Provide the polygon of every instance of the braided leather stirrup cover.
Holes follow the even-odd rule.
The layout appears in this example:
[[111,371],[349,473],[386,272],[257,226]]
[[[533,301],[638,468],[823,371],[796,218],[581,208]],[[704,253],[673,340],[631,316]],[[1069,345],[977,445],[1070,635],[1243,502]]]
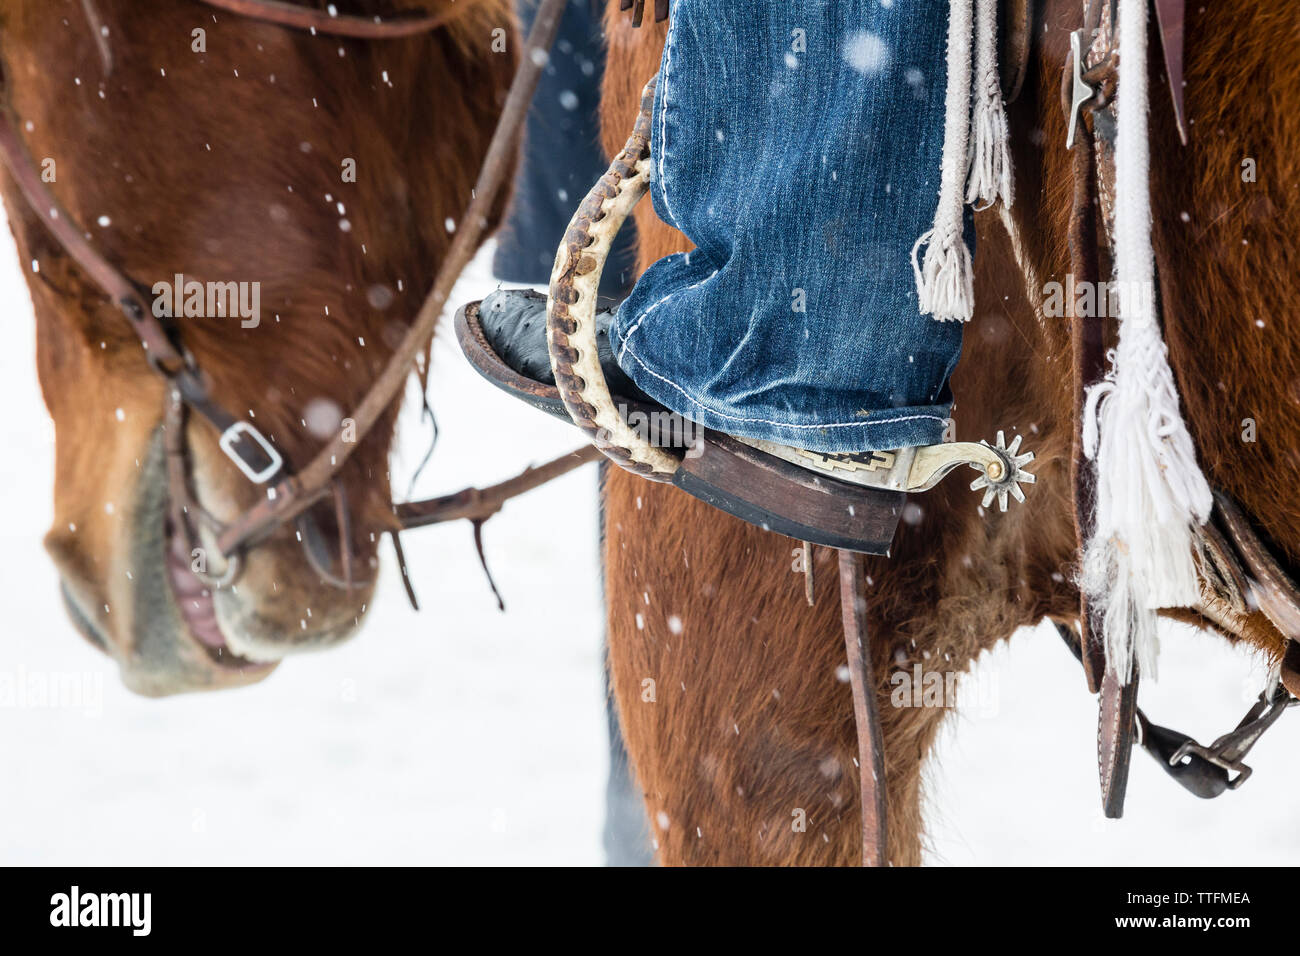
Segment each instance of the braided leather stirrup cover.
[[548,295],[547,338],[556,385],[572,418],[598,448],[621,467],[653,480],[666,481],[678,468],[678,459],[652,444],[626,423],[611,395],[599,362],[595,316],[600,278],[613,241],[626,216],[648,189],[650,160],[649,140],[655,87],[654,78],[643,89],[640,111],[632,134],[607,171],[585,197],[573,217],[556,256]]

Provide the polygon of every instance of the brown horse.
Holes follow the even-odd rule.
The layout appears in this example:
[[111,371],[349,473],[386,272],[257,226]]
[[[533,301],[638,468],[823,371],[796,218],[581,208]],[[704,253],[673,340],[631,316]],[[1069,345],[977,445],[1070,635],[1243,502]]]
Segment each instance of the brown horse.
[[[627,744],[643,789],[662,862],[673,864],[854,864],[859,856],[858,772],[850,690],[838,673],[844,662],[833,553],[816,553],[817,605],[806,607],[794,543],[731,519],[675,490],[611,469],[605,488],[609,667]],[[1024,625],[1077,617],[1076,564],[1069,481],[1072,406],[1068,320],[1043,315],[1044,285],[1069,273],[1066,231],[1071,182],[1060,90],[1070,31],[1082,25],[1080,0],[1042,2],[1028,80],[1010,115],[1017,174],[1016,203],[1009,216],[978,215],[977,308],[953,382],[959,438],[1018,431],[1035,452],[1038,483],[1025,506],[1005,514],[979,514],[977,497],[953,480],[920,498],[899,531],[892,560],[871,559],[867,597],[886,753],[892,863],[917,864],[922,852],[921,770],[947,712],[943,708],[890,706],[890,675],[920,664],[928,671],[964,673],[979,654]],[[1154,238],[1166,332],[1186,416],[1209,480],[1241,502],[1290,561],[1300,557],[1300,385],[1300,268],[1300,13],[1294,5],[1247,0],[1233,5],[1188,5],[1186,86],[1191,142],[1180,148],[1153,55],[1152,129]],[[665,27],[631,28],[625,13],[608,13],[610,51],[603,114],[605,148],[612,154],[624,144],[643,84],[658,68]],[[689,245],[644,203],[637,210],[641,266]],[[1244,638],[1275,661],[1284,640],[1258,613],[1219,622],[1229,640]],[[1257,442],[1243,443],[1243,419],[1257,423]],[[1242,177],[1246,159],[1259,175]]]
[[[467,204],[515,62],[513,29],[509,0],[460,0],[447,26],[407,39],[347,40],[286,28],[183,0],[8,0],[0,4],[0,54],[4,93],[31,155],[63,207],[113,265],[146,288],[180,275],[201,282],[258,284],[260,320],[212,317],[180,319],[180,335],[224,407],[246,413],[290,461],[304,462],[337,430],[382,368],[421,304]],[[87,637],[117,659],[127,685],[146,695],[232,686],[262,678],[286,653],[335,644],[354,632],[373,587],[329,588],[307,563],[291,526],[248,554],[245,571],[233,588],[206,590],[168,524],[160,424],[165,390],[127,324],[52,238],[5,176],[4,197],[35,303],[40,383],[56,429],[55,523],[45,542],[59,569],[69,611]],[[392,522],[387,463],[395,406],[362,442],[341,475],[354,513],[352,547],[365,577],[373,579],[376,543]],[[219,450],[211,427],[195,421],[186,432],[199,504],[228,521],[261,495]],[[393,5],[357,0],[336,4],[346,14],[373,15]]]

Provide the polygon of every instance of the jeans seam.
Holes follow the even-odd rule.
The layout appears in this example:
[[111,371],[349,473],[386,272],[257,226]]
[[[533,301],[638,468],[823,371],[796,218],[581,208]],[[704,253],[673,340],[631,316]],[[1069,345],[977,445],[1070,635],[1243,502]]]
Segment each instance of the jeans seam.
[[624,354],[629,355],[648,373],[666,384],[681,394],[688,402],[718,417],[741,423],[771,425],[783,428],[811,430],[815,429],[875,426],[917,420],[931,420],[947,424],[947,419],[939,416],[924,414],[909,415],[863,421],[857,421],[800,425],[758,418],[749,418],[727,414],[710,407],[694,398],[678,385],[652,369],[630,349],[629,337],[625,337],[620,353],[620,361]]
[[[681,290],[675,290],[666,294],[648,307],[645,311],[641,313],[623,338],[623,345],[619,355],[619,361],[628,347],[628,343],[633,335],[637,331],[648,316],[652,312],[679,291],[683,292],[691,291],[716,276],[719,270],[715,269],[712,273],[695,283]],[[689,253],[677,253],[666,257],[663,261],[676,257],[684,257]]]
[[660,194],[666,215],[673,226],[679,228],[668,197],[667,179],[664,162],[667,148],[666,129],[666,120],[668,108],[668,85],[672,63],[672,51],[675,44],[677,22],[680,18],[671,16],[664,48],[664,56],[659,83],[660,110],[659,123],[657,173]]

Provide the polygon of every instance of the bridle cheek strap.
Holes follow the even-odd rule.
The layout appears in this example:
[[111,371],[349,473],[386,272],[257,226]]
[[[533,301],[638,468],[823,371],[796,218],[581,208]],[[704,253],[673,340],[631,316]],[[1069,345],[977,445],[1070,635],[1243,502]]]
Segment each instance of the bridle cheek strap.
[[73,218],[65,212],[41,178],[19,135],[10,109],[0,106],[0,158],[37,218],[65,253],[95,285],[101,289],[128,322],[143,347],[150,367],[197,413],[217,429],[221,449],[251,482],[262,484],[276,480],[287,472],[283,456],[251,422],[243,421],[225,411],[211,396],[207,382],[191,356],[177,344],[178,337],[154,314],[145,293],[123,272],[112,264],[90,243]]

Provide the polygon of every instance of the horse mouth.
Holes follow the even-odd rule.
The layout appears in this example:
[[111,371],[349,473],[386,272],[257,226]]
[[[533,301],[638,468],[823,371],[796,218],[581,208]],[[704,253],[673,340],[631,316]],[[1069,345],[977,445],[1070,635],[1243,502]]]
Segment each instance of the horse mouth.
[[277,662],[259,662],[240,656],[231,650],[217,616],[212,589],[191,567],[189,545],[168,518],[165,528],[166,553],[164,561],[166,577],[182,622],[190,637],[216,666],[244,672],[255,671],[271,671]]
[[[192,529],[181,523],[168,494],[162,437],[155,431],[141,465],[129,518],[120,525],[126,541],[107,549],[107,558],[86,555],[84,539],[59,527],[46,536],[46,545],[59,570],[70,618],[81,634],[116,661],[127,688],[149,698],[241,686],[264,680],[287,655],[332,647],[355,633],[372,591],[360,588],[345,601],[320,594],[314,576],[286,558],[295,551],[287,540],[282,548],[258,550],[240,562],[243,574],[238,583],[224,580],[228,570],[209,526]],[[101,563],[118,573],[102,574]]]

